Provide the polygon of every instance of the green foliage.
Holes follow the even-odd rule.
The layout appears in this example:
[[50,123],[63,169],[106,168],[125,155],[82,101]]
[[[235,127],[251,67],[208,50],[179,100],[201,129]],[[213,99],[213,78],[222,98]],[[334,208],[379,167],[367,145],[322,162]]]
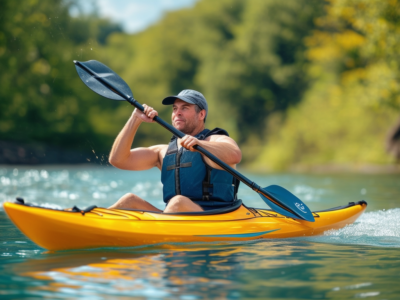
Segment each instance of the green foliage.
[[[256,137],[263,141],[265,122],[271,112],[284,111],[290,106],[298,102],[307,85],[307,81],[303,69],[305,62],[303,38],[310,33],[313,26],[312,19],[319,14],[320,1],[250,1],[241,16],[242,21],[236,28],[234,37],[227,47],[218,53],[217,63],[213,62],[207,66],[208,74],[214,74],[211,78],[205,79],[209,82],[207,87],[213,97],[225,101],[227,105],[231,106],[238,126],[239,136],[239,141],[246,142],[249,137]],[[209,76],[204,74],[204,78]]]
[[[68,13],[69,7],[65,1],[33,1],[27,1],[22,5],[16,1],[2,1],[0,5],[1,14],[0,23],[0,64],[2,68],[0,75],[0,126],[1,140],[43,143],[71,148],[79,148],[85,141],[90,140],[101,147],[106,148],[103,142],[98,143],[105,134],[96,135],[98,126],[92,126],[90,118],[93,107],[98,105],[97,96],[85,89],[75,71],[72,60],[87,57],[82,50],[98,48],[98,42],[104,42],[108,31],[116,29],[115,25],[111,24],[106,20],[98,20],[94,17],[78,19],[71,18]],[[111,107],[107,102],[102,109]],[[108,143],[112,141],[110,136]]]
[[316,20],[318,27],[306,41],[308,58],[313,62],[308,71],[314,81],[298,108],[290,110],[286,123],[279,123],[279,118],[269,124],[271,128],[277,129],[271,135],[270,140],[258,161],[267,162],[271,169],[285,169],[291,166],[310,167],[323,164],[352,165],[356,167],[363,164],[390,164],[392,160],[385,152],[384,142],[389,129],[398,117],[400,109],[399,68],[400,55],[398,51],[400,40],[399,1],[334,0],[326,8],[326,15]]

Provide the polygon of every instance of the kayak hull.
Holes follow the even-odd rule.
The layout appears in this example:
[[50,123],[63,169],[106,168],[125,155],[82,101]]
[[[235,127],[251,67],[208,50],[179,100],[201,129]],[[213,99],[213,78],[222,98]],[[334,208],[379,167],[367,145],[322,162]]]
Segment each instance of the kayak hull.
[[352,223],[363,213],[367,206],[365,201],[349,204],[349,205],[321,212],[314,212],[315,222],[310,222],[288,218],[269,210],[249,208],[242,205],[235,211],[214,215],[199,215],[165,214],[152,212],[96,208],[86,213],[57,210],[40,207],[8,202],[4,203],[4,209],[14,224],[30,239],[38,245],[49,250],[60,250],[107,247],[131,247],[163,243],[237,241],[246,241],[258,239],[271,239],[318,235],[328,230],[341,228]]

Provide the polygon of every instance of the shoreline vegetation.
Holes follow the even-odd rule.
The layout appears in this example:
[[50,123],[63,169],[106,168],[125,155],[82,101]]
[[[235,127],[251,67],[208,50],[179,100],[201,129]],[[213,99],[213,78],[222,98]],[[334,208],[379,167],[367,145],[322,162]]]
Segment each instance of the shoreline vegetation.
[[[30,166],[33,168],[36,166],[70,165],[95,166],[107,166],[112,167],[108,161],[108,155],[102,154],[96,154],[93,150],[84,152],[80,151],[68,150],[51,146],[34,144],[29,145],[17,143],[0,141],[0,166],[11,166],[16,167],[21,166],[25,167]],[[258,164],[259,165],[239,164],[238,169],[256,174],[277,173],[288,172],[292,173],[325,174],[355,173],[372,174],[400,174],[400,165],[392,164],[352,164],[331,164],[309,165],[293,165],[284,170],[277,171],[270,168],[266,165]]]
[[[137,34],[125,34],[120,26],[96,15],[69,16],[69,9],[77,2],[58,0],[30,1],[22,6],[15,1],[1,1],[0,63],[3,69],[0,75],[0,164],[105,163],[113,141],[133,110],[129,104],[103,99],[82,85],[72,62],[95,59],[111,67],[129,84],[136,99],[156,108],[164,120],[170,120],[170,109],[161,105],[161,99],[187,88],[202,91],[209,103],[208,128],[220,127],[226,129],[243,149],[243,168],[257,172],[326,172],[399,173],[400,141],[400,1],[332,0],[267,0],[244,1],[240,0],[199,0],[193,7],[167,13],[158,23]],[[137,134],[133,147],[168,143],[171,135],[155,124],[143,124]]]
[[83,151],[67,149],[50,145],[33,143],[27,144],[12,142],[0,141],[0,165],[28,165],[61,164],[77,164],[90,163],[98,161],[100,163],[108,164],[107,158],[102,154],[100,158],[94,151]]

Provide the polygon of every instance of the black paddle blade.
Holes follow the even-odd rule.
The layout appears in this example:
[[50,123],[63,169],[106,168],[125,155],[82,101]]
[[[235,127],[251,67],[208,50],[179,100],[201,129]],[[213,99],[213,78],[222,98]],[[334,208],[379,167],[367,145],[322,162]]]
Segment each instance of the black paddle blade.
[[[315,220],[313,215],[309,208],[298,198],[287,190],[282,187],[275,185],[271,185],[260,190],[260,196],[266,203],[272,209],[280,214],[296,219],[302,219],[310,222],[314,222]],[[278,203],[283,203],[286,209],[275,203],[271,199],[276,199]],[[262,195],[262,192],[271,198],[270,200],[266,196]]]
[[[82,81],[92,90],[98,94],[104,97],[114,100],[127,100],[126,98],[120,95],[121,92],[124,96],[133,98],[133,94],[129,87],[124,81],[121,77],[120,77],[113,71],[105,65],[95,60],[91,60],[86,62],[82,62],[74,61],[77,72]],[[108,83],[119,91],[111,89],[107,84]],[[83,68],[80,64],[84,65]]]

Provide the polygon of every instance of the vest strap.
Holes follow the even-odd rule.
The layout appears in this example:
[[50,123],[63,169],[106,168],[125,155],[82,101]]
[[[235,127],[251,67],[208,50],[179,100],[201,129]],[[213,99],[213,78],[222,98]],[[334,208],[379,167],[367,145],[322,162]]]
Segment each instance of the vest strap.
[[173,154],[178,152],[178,149],[177,140],[175,136],[172,137],[167,150],[166,155],[168,155]]
[[192,166],[192,162],[189,162],[185,163],[181,163],[181,164],[177,166],[178,165],[173,165],[167,166],[167,171],[173,170],[179,168],[183,168],[190,167]]
[[213,190],[213,185],[210,183],[211,179],[211,169],[206,163],[206,174],[205,178],[203,182],[203,195],[202,200],[205,201],[209,201],[211,196],[212,196]]

